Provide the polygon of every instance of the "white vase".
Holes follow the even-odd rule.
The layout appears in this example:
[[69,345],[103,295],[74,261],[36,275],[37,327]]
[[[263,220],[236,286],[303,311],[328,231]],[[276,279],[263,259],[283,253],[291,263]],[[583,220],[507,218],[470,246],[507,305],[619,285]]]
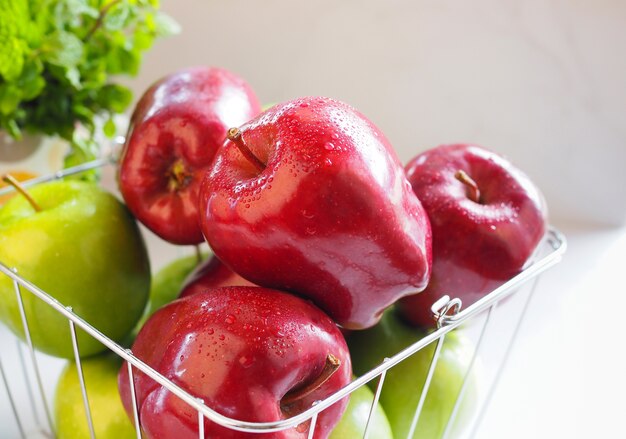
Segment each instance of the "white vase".
[[37,135],[25,134],[21,140],[16,140],[12,138],[4,132],[0,132],[0,174],[10,173],[20,180],[26,179],[55,172],[62,168],[64,158],[69,149],[69,143],[65,140],[55,136]]

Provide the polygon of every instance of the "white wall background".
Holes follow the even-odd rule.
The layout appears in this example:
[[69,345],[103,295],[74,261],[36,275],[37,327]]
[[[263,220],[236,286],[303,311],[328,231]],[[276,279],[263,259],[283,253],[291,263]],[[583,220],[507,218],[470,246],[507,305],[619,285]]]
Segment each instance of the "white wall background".
[[137,94],[162,75],[190,65],[214,65],[228,68],[248,79],[263,102],[276,102],[304,95],[326,95],[346,101],[361,110],[387,134],[403,161],[436,144],[461,141],[475,142],[506,155],[533,178],[546,194],[553,223],[574,222],[615,225],[626,221],[626,63],[626,2],[619,0],[580,1],[568,0],[538,0],[516,1],[484,0],[465,1],[439,0],[248,1],[163,0],[163,8],[182,25],[182,34],[159,42],[147,56],[141,74],[131,83]]

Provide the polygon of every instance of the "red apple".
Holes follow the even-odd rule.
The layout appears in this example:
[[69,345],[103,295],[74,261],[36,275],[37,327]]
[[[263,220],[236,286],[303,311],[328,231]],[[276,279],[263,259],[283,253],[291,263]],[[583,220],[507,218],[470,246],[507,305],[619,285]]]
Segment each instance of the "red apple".
[[[221,414],[244,421],[269,422],[281,420],[302,412],[346,385],[351,381],[351,362],[345,341],[334,322],[313,304],[287,293],[256,287],[223,287],[177,300],[158,310],[141,329],[132,348],[133,352],[145,362]],[[168,438],[185,439],[198,438],[197,413],[180,399],[139,371],[134,376],[141,425],[147,439]],[[205,436],[213,438],[295,439],[307,437],[309,422],[284,431],[266,434],[243,433],[228,429],[205,419]],[[348,402],[346,398],[319,413],[314,438],[325,439],[339,420]],[[127,370],[123,366],[118,378],[121,397],[128,414],[133,416]]]
[[431,253],[431,235],[428,219],[419,201],[412,191],[394,151],[382,132],[360,113],[346,104],[327,98],[302,98],[272,107],[253,120],[229,132],[229,140],[218,150],[212,167],[202,183],[200,201],[203,233],[218,258],[232,269],[255,284],[290,291],[311,299],[343,327],[354,329],[372,327],[379,319],[383,310],[402,296],[424,289],[430,275]]
[[202,292],[214,288],[230,286],[256,286],[230,269],[221,262],[218,258],[213,255],[196,267],[184,281],[179,297],[184,297]]
[[260,112],[260,105],[251,88],[239,77],[223,69],[204,67],[183,69],[161,79],[146,91],[135,108],[119,165],[119,188],[128,207],[140,221],[161,238],[176,244],[196,244],[203,241],[198,219],[198,195],[200,179],[212,162],[216,149],[224,142],[228,127],[243,123]]
[[433,273],[427,289],[419,295],[403,299],[400,304],[401,313],[409,321],[417,325],[428,327],[435,325],[430,309],[433,303],[444,295],[460,298],[467,307],[521,271],[544,235],[547,224],[547,212],[543,196],[529,178],[505,159],[476,145],[456,144],[440,146],[418,155],[406,167],[407,176],[430,218],[433,237]]

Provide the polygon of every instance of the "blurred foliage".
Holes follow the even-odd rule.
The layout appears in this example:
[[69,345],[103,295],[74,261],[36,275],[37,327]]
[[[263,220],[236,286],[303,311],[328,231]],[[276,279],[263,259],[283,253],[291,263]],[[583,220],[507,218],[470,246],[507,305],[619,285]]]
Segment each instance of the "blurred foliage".
[[[0,0],[0,130],[4,130],[18,140],[24,132],[58,135],[71,142],[73,147],[68,161],[74,164],[93,158],[95,153],[93,138],[95,128],[94,119],[97,114],[105,120],[103,130],[106,135],[113,136],[116,130],[113,114],[124,112],[132,100],[132,93],[128,88],[112,81],[112,75],[137,75],[144,52],[151,47],[156,38],[177,33],[180,28],[171,18],[159,11],[159,0]],[[76,133],[79,125],[85,128],[88,134],[82,138]]]

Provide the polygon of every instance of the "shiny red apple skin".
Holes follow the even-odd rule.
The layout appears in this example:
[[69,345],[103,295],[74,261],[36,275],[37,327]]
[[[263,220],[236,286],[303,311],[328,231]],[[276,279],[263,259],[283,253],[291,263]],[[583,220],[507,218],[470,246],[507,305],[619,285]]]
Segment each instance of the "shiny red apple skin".
[[161,238],[175,244],[198,244],[204,240],[198,222],[198,194],[201,178],[213,159],[216,149],[224,142],[228,128],[245,122],[260,113],[260,105],[252,89],[243,79],[224,69],[208,67],[195,67],[180,70],[159,80],[146,91],[135,108],[121,157],[118,176],[119,188],[127,205],[136,218]]
[[216,257],[212,255],[195,268],[185,280],[179,296],[180,298],[200,293],[209,289],[232,286],[256,286],[256,285],[237,274],[225,265]]
[[[304,411],[316,401],[324,399],[351,381],[351,361],[345,340],[332,320],[314,305],[291,294],[257,287],[224,287],[176,300],[157,311],[143,326],[132,347],[134,354],[161,373],[221,414],[240,420],[258,422],[277,421]],[[194,439],[198,437],[197,412],[168,391],[137,370],[134,379],[142,428],[147,439]],[[308,423],[280,432],[261,434],[236,432],[205,419],[205,437],[225,439],[298,439],[307,437]],[[324,384],[286,409],[280,405],[281,399],[292,389],[305,386],[320,376],[328,354],[334,355],[342,363]],[[346,397],[319,414],[314,438],[325,439],[339,420],[348,402]],[[128,415],[133,419],[127,368],[125,364],[120,370],[118,381],[121,397]]]
[[391,146],[381,131],[364,116],[348,105],[332,99],[308,97],[278,104],[239,128],[240,139],[266,167],[260,172],[230,139],[218,150],[211,170],[203,180],[200,199],[203,233],[217,256],[234,271],[257,285],[289,291],[312,300],[344,328],[360,329],[372,326],[379,320],[383,310],[401,297],[424,289],[430,276],[431,260],[431,233],[427,216],[405,177],[403,168]]
[[[464,307],[471,305],[522,270],[544,235],[547,227],[547,208],[542,194],[529,177],[504,158],[480,146],[469,144],[454,144],[440,146],[421,153],[406,165],[407,176],[415,192],[429,215],[433,237],[433,273],[427,289],[419,295],[402,299],[399,304],[399,309],[405,320],[422,327],[435,327],[431,311],[432,304],[444,295],[460,298]],[[460,170],[464,171],[478,186],[480,197],[478,202],[473,201],[468,187],[454,176]]]

